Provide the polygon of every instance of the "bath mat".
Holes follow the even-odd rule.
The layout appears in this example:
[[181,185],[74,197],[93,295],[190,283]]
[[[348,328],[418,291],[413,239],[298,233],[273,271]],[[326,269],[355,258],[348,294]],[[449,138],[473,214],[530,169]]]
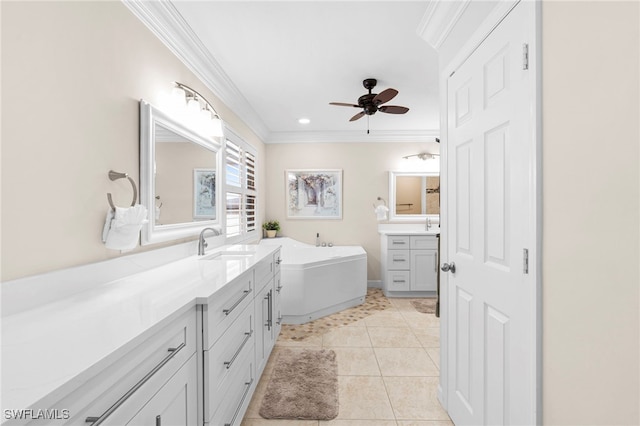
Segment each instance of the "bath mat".
[[282,349],[278,355],[274,369],[264,395],[259,413],[264,419],[332,420],[338,415],[338,384],[336,355],[334,351],[325,349]]
[[429,313],[435,313],[436,301],[438,300],[434,298],[428,298],[424,299],[411,300],[411,303],[415,309],[419,312],[428,314]]

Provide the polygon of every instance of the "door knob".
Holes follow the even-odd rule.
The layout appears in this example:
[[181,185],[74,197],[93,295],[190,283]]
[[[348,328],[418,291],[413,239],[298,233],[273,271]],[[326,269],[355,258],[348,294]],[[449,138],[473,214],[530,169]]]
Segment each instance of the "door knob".
[[442,267],[441,268],[442,271],[447,272],[455,273],[455,263],[453,262],[449,263],[444,263]]

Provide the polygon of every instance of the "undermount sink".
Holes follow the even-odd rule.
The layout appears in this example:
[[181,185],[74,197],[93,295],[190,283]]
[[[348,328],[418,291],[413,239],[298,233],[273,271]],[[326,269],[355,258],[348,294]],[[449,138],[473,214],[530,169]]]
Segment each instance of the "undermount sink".
[[248,251],[232,250],[227,251],[222,251],[218,252],[202,257],[198,260],[243,260],[255,255],[257,253],[254,251]]

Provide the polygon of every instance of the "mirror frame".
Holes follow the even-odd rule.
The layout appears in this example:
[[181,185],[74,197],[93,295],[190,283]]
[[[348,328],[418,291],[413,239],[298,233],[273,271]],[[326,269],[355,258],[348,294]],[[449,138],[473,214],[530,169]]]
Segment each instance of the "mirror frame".
[[220,195],[222,191],[216,188],[216,204],[217,208],[216,219],[212,220],[197,221],[163,225],[155,225],[155,158],[156,146],[154,129],[157,124],[205,148],[216,152],[216,181],[219,186],[221,176],[220,172],[222,165],[222,144],[212,137],[207,138],[195,132],[144,100],[140,100],[140,203],[148,209],[149,221],[142,226],[142,233],[141,244],[146,245],[190,237],[199,234],[204,227],[214,227],[221,228],[221,213]]
[[422,177],[433,176],[440,176],[440,172],[428,172],[420,171],[416,172],[404,171],[389,171],[389,222],[407,222],[426,221],[427,217],[434,218],[439,218],[440,214],[414,214],[398,215],[396,211],[396,177],[401,176],[418,176]]

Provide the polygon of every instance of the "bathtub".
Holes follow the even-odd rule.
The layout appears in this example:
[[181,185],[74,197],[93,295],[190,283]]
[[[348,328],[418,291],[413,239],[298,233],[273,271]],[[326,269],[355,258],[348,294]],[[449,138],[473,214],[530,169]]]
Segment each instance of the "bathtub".
[[269,245],[281,245],[281,286],[281,306],[282,322],[286,324],[302,324],[313,320],[363,303],[367,290],[367,256],[365,250],[359,246],[316,247],[285,237],[260,240],[260,244]]

